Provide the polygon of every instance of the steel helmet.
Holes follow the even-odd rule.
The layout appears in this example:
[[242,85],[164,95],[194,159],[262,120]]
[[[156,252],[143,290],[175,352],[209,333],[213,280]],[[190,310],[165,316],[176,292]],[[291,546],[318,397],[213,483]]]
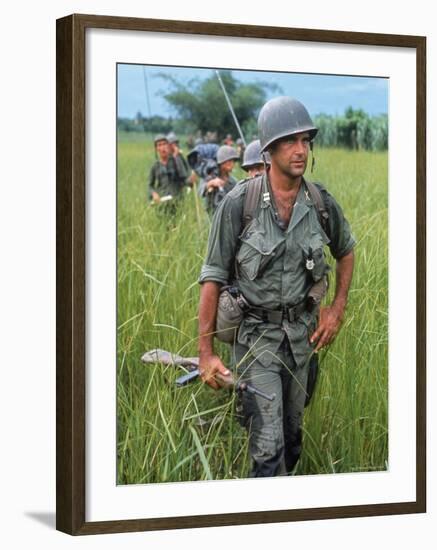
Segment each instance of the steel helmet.
[[[246,171],[252,166],[260,164],[264,164],[264,160],[262,155],[261,148],[260,140],[258,139],[248,144],[244,152],[243,158],[243,162],[240,166]],[[271,163],[270,156],[268,152],[264,153],[266,162],[269,164]]]
[[303,104],[296,99],[286,96],[281,96],[269,100],[262,108],[259,114],[258,121],[258,131],[260,138],[262,152],[267,148],[275,141],[286,136],[303,132],[309,132],[311,141],[316,135],[319,129],[314,126],[313,122],[307,110]]
[[237,152],[233,147],[226,145],[221,145],[217,151],[216,160],[219,165],[229,160],[237,160],[240,158]]
[[172,130],[171,132],[167,134],[167,139],[170,144],[177,143],[179,141],[176,135]]
[[162,134],[157,134],[154,139],[154,143],[156,146],[156,143],[160,141],[164,141],[168,142],[168,139],[166,135]]

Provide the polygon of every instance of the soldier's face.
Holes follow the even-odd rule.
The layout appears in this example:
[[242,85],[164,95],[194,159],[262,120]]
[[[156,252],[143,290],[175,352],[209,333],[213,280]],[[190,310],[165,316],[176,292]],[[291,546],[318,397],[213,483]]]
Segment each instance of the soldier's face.
[[220,172],[224,174],[229,174],[232,172],[234,165],[234,160],[230,160],[223,162],[220,166]]
[[177,142],[172,142],[174,143],[169,144],[169,148],[172,155],[173,154],[179,150],[179,146]]
[[257,165],[250,166],[247,170],[249,177],[254,177],[257,175],[264,173],[265,170],[264,165],[265,164],[255,164]]
[[158,154],[160,158],[164,158],[168,157],[169,153],[169,146],[168,142],[164,140],[161,140],[156,143],[156,149]]
[[304,174],[307,164],[310,145],[310,136],[308,132],[304,132],[288,136],[278,141],[270,152],[272,161],[280,171],[292,177],[302,176]]

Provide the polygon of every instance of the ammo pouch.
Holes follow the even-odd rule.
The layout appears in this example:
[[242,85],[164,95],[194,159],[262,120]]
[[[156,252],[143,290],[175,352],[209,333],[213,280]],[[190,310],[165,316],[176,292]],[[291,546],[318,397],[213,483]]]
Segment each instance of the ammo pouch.
[[215,337],[219,340],[226,343],[232,343],[236,340],[237,331],[242,320],[245,312],[249,305],[237,287],[228,285],[221,288],[220,293],[217,312]]

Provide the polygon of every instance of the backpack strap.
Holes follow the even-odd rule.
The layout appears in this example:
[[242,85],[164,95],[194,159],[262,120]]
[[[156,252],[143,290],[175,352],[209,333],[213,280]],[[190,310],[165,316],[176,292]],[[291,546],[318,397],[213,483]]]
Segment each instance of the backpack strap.
[[262,182],[262,177],[258,177],[252,182],[248,186],[245,198],[243,212],[243,229],[252,221],[256,213],[258,207],[260,194],[261,194]]
[[[243,231],[254,218],[257,212],[260,197],[262,188],[262,177],[256,177],[254,181],[247,185],[247,190],[244,199],[243,211],[242,216],[242,227],[241,231]],[[238,267],[237,263],[236,256],[235,254],[234,267],[234,276],[237,280],[239,277]]]
[[325,233],[329,238],[329,228],[328,223],[329,215],[326,209],[325,203],[321,192],[319,188],[313,183],[305,180],[307,188],[312,200],[316,207],[320,223]]

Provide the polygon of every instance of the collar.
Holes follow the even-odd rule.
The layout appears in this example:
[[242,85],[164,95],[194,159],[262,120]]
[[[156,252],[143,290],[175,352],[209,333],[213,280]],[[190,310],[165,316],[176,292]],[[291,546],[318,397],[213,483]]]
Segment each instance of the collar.
[[288,228],[282,227],[282,223],[279,218],[274,202],[273,193],[267,170],[262,177],[262,189],[261,208],[268,208],[270,207],[278,225],[280,225],[283,230],[292,230],[302,219],[306,215],[313,204],[305,179],[302,176],[302,181],[298,192],[291,219]]

